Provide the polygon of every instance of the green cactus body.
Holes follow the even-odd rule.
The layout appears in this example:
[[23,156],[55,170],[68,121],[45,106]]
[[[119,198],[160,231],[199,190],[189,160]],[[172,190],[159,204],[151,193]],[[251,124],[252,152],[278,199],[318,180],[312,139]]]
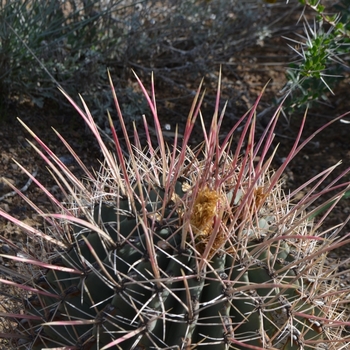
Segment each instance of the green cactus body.
[[[115,133],[119,162],[112,161],[108,150],[104,151],[106,162],[99,178],[91,179],[94,188],[109,187],[108,192],[88,197],[97,199],[85,206],[87,195],[75,193],[67,213],[50,215],[57,227],[64,228],[63,246],[57,248],[48,268],[37,268],[37,278],[30,283],[34,291],[24,300],[25,314],[17,325],[15,347],[27,349],[79,349],[84,350],[127,349],[281,349],[285,350],[340,349],[347,343],[342,334],[347,316],[331,306],[344,294],[329,290],[329,282],[334,271],[323,263],[331,242],[314,231],[302,205],[291,205],[282,190],[279,177],[269,170],[269,161],[253,165],[254,125],[244,128],[242,139],[249,138],[246,154],[242,159],[224,151],[229,142],[218,145],[218,125],[215,117],[201,157],[184,144],[180,150],[166,148],[158,131],[159,150],[150,147],[146,152],[139,147],[132,151],[128,160],[122,156]],[[334,330],[322,326],[329,320],[338,320]],[[194,118],[191,114],[185,134],[188,140]],[[262,154],[269,148],[271,142],[272,124]],[[94,123],[79,109],[94,132]],[[246,121],[248,126],[254,119],[254,109]],[[85,219],[78,219],[78,212],[84,212]]]
[[[100,349],[115,341],[115,348],[130,349],[170,348],[179,349],[196,344],[205,349],[227,349],[233,337],[242,343],[264,348],[298,349],[305,340],[322,340],[322,334],[313,330],[309,316],[324,316],[322,309],[310,302],[302,300],[300,289],[307,290],[310,283],[304,276],[298,276],[299,260],[290,254],[290,246],[287,241],[276,241],[268,242],[268,238],[276,236],[273,232],[258,240],[251,233],[243,232],[248,237],[240,242],[234,237],[211,256],[208,264],[199,272],[198,260],[202,252],[192,248],[191,241],[188,236],[185,246],[181,247],[181,231],[186,204],[186,192],[176,193],[179,203],[170,203],[161,217],[162,202],[157,199],[165,197],[161,191],[152,190],[148,196],[151,200],[146,207],[150,217],[150,223],[137,223],[144,209],[138,206],[136,212],[125,210],[130,206],[125,201],[121,209],[102,203],[93,209],[94,220],[112,239],[115,245],[104,242],[98,233],[72,225],[74,240],[71,249],[61,253],[61,266],[78,269],[85,272],[81,276],[55,270],[51,270],[43,276],[43,289],[50,293],[60,296],[59,300],[40,295],[34,304],[28,302],[27,313],[40,316],[47,324],[42,327],[42,321],[32,325],[32,332],[41,334],[42,340],[36,345],[31,346],[34,350],[61,344],[72,343],[76,346],[89,340],[89,349]],[[147,248],[147,232],[152,228],[150,237],[156,253],[152,258],[156,260],[159,277],[154,274]],[[306,312],[308,318],[294,317],[293,311]],[[82,324],[58,325],[58,321],[78,321]],[[244,345],[237,344],[236,349],[245,349]],[[195,241],[201,243],[200,235]],[[275,219],[270,214],[268,220]],[[118,343],[123,337],[127,339]],[[46,345],[45,338],[50,339]]]

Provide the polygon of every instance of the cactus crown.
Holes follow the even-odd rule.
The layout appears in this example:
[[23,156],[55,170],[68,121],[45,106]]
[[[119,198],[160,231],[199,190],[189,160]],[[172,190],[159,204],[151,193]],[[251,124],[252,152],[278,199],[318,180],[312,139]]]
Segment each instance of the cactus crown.
[[[0,280],[22,291],[21,312],[11,311],[0,315],[10,321],[1,336],[6,339],[8,348],[27,349],[270,349],[345,349],[348,340],[344,332],[349,322],[344,301],[348,292],[337,286],[337,266],[330,265],[326,259],[328,252],[348,242],[347,237],[338,237],[339,227],[330,232],[320,230],[322,220],[315,225],[311,219],[317,208],[307,213],[306,209],[323,193],[336,189],[340,192],[329,201],[333,207],[346,189],[348,184],[336,185],[334,181],[317,193],[323,181],[334,168],[328,169],[312,179],[314,186],[298,203],[292,204],[294,192],[288,195],[282,191],[281,176],[288,163],[315,134],[299,145],[304,119],[294,146],[284,163],[275,171],[270,170],[273,154],[268,156],[281,106],[277,110],[261,137],[255,141],[256,110],[260,97],[249,112],[245,115],[219,140],[225,108],[219,113],[220,79],[214,116],[208,133],[203,126],[204,142],[197,148],[188,147],[193,126],[198,117],[204,125],[200,110],[203,97],[200,86],[195,96],[182,141],[176,131],[172,146],[164,142],[156,107],[153,78],[150,97],[143,85],[136,76],[151,109],[157,137],[157,147],[153,147],[148,124],[144,116],[147,146],[143,148],[135,127],[133,146],[127,132],[111,80],[111,88],[127,148],[127,157],[123,152],[109,116],[115,151],[108,150],[86,105],[82,111],[68,95],[69,100],[92,131],[104,156],[104,163],[96,176],[87,169],[62,136],[57,133],[85,172],[88,182],[80,181],[39,138],[25,126],[42,149],[32,145],[46,162],[67,196],[66,203],[59,203],[33,176],[33,180],[49,196],[57,207],[57,213],[45,214],[19,192],[48,223],[46,232],[25,225],[1,210],[1,215],[19,225],[33,242],[38,242],[47,253],[44,261],[26,250],[15,256],[6,257],[23,263],[29,274]],[[233,133],[240,128],[241,134],[234,152],[230,151]]]

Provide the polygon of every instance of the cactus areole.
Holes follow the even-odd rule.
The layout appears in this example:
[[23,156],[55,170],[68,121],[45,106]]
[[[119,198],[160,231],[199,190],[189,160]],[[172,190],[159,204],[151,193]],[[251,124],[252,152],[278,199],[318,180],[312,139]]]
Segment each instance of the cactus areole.
[[[165,144],[157,113],[152,76],[151,96],[136,76],[147,100],[153,117],[152,124],[156,132],[156,143],[152,139],[145,116],[143,121],[148,147],[142,147],[136,128],[132,142],[127,132],[112,83],[112,91],[128,154],[124,155],[117,134],[109,117],[115,149],[111,150],[104,144],[87,106],[83,111],[67,96],[92,131],[104,156],[103,164],[97,175],[90,173],[62,136],[58,134],[86,173],[87,180],[79,180],[70,171],[33,132],[29,131],[39,147],[34,146],[68,195],[64,203],[56,201],[41,184],[36,183],[54,202],[58,210],[48,215],[33,205],[46,222],[46,230],[34,229],[1,211],[1,215],[21,226],[32,242],[38,242],[48,251],[45,261],[24,251],[21,256],[7,257],[22,263],[28,270],[21,281],[9,278],[0,280],[21,291],[22,300],[15,310],[0,314],[11,324],[1,335],[7,343],[7,349],[99,349],[282,349],[286,350],[317,349],[345,349],[347,342],[344,332],[348,317],[340,301],[347,295],[335,282],[336,269],[325,263],[328,252],[347,241],[334,234],[326,236],[318,224],[317,231],[305,210],[313,201],[320,185],[332,169],[327,170],[313,179],[313,189],[302,200],[293,203],[293,193],[286,195],[282,189],[281,174],[303,145],[299,146],[301,130],[285,162],[273,172],[270,166],[274,152],[271,146],[281,106],[277,109],[265,131],[255,140],[256,110],[260,97],[250,111],[228,130],[220,130],[225,108],[219,110],[220,80],[214,114],[209,132],[203,127],[203,144],[193,149],[188,144],[196,118],[202,120],[200,107],[203,97],[200,86],[194,100],[182,138],[175,131],[173,144]],[[232,148],[232,135],[240,134]],[[331,191],[333,182],[322,191]]]

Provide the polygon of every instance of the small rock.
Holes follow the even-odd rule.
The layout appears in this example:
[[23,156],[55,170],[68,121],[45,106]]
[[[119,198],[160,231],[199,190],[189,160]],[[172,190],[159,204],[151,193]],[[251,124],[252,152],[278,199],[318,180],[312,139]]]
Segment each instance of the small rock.
[[10,254],[11,250],[11,249],[7,244],[3,244],[0,248],[0,251],[5,254]]
[[59,157],[59,161],[60,159],[62,163],[68,166],[71,165],[73,165],[75,162],[75,160],[73,156],[69,155],[66,155]]

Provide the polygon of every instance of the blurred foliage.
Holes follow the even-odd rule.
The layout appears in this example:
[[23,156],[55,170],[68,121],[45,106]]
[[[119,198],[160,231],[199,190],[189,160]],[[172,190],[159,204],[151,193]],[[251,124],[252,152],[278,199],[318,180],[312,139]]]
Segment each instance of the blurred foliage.
[[[271,5],[255,0],[239,1],[219,0],[213,1],[197,0],[138,1],[132,0],[121,1],[71,0],[2,0],[0,12],[0,94],[3,106],[9,101],[29,101],[42,108],[48,100],[51,108],[63,108],[66,102],[56,88],[55,79],[72,97],[80,92],[96,116],[105,115],[105,110],[111,102],[106,81],[106,69],[110,68],[116,80],[116,89],[121,91],[121,103],[129,106],[130,114],[138,108],[128,105],[139,100],[140,92],[132,86],[132,67],[141,77],[154,71],[161,91],[176,96],[192,99],[193,89],[204,75],[209,85],[215,81],[219,65],[225,66],[225,76],[232,81],[245,81],[243,76],[238,77],[236,71],[237,66],[245,67],[249,57],[243,59],[241,53],[244,48],[264,45],[264,41],[280,32],[275,22],[271,21]],[[249,89],[242,85],[239,91],[229,82],[228,96],[240,101],[240,95],[249,93]],[[125,85],[132,89],[124,94]],[[277,19],[284,20],[287,14]]]
[[106,67],[108,60],[117,58],[122,59],[124,49],[121,45],[122,38],[127,35],[126,28],[131,25],[133,18],[133,11],[126,13],[127,8],[142,2],[133,0],[129,6],[125,6],[123,1],[106,1],[86,0],[82,1],[68,0],[63,1],[29,0],[10,0],[1,2],[0,19],[0,79],[1,83],[0,92],[2,99],[14,98],[19,101],[29,99],[39,107],[43,107],[45,100],[57,101],[59,106],[66,103],[53,81],[57,82],[70,94],[75,95],[79,92],[86,93],[92,85],[99,85],[102,80],[106,81]]
[[[46,104],[53,109],[61,109],[68,105],[56,87],[57,82],[73,97],[80,92],[98,120],[104,118],[106,109],[113,109],[106,77],[107,67],[112,72],[120,102],[125,108],[125,118],[132,120],[140,120],[141,113],[146,108],[132,76],[132,68],[143,79],[153,71],[156,77],[156,87],[160,94],[160,107],[172,109],[173,116],[185,117],[187,108],[186,102],[192,100],[193,90],[201,78],[205,77],[208,93],[204,106],[213,106],[215,98],[210,92],[216,84],[219,65],[223,68],[224,98],[230,99],[228,118],[234,118],[250,105],[264,85],[271,79],[274,93],[263,107],[271,106],[272,96],[278,102],[289,93],[288,105],[290,112],[314,101],[325,100],[346,69],[349,35],[349,0],[341,0],[336,3],[324,0],[328,5],[324,6],[322,1],[306,0],[275,1],[253,0],[240,1],[236,0],[168,0],[164,1],[152,0],[0,0],[0,112],[4,111],[9,103],[27,101],[41,108]],[[275,70],[286,76],[284,89],[280,73],[273,75]],[[179,100],[176,105],[180,107],[175,110],[170,96]],[[289,38],[290,50],[282,37]],[[278,90],[273,84],[279,84]],[[330,10],[336,14],[329,15]]]

